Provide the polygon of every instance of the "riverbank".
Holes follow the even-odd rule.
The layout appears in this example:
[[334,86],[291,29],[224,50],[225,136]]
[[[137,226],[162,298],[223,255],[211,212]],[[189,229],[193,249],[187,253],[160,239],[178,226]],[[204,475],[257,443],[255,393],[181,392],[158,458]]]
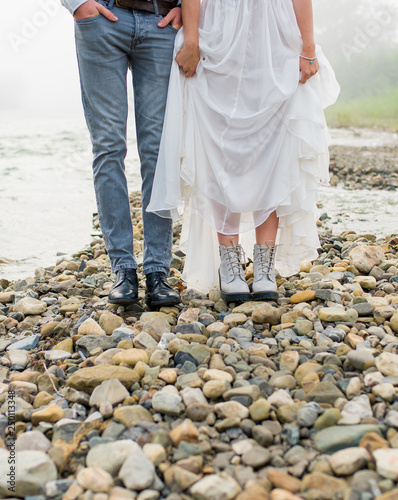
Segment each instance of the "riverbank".
[[[37,269],[35,277],[13,282],[0,278],[0,469],[10,474],[15,486],[12,492],[4,474],[0,479],[0,497],[21,498],[35,494],[35,500],[189,500],[249,499],[280,500],[357,498],[395,500],[398,490],[398,251],[398,237],[377,238],[369,234],[344,233],[337,236],[321,229],[322,250],[317,261],[303,264],[300,273],[288,279],[278,277],[279,301],[264,303],[225,304],[217,290],[206,296],[192,290],[184,290],[180,278],[183,262],[177,246],[180,226],[176,224],[170,284],[182,291],[182,307],[164,308],[158,312],[145,311],[141,303],[127,308],[107,305],[107,295],[112,284],[109,262],[102,239],[96,238],[88,248],[68,258],[62,256],[54,267]],[[139,261],[142,254],[142,225],[139,195],[132,195],[131,206],[136,229],[134,244]],[[144,278],[139,265],[140,297],[144,295]],[[249,281],[253,270],[250,264],[245,272]],[[17,470],[11,470],[12,458],[17,462]]]

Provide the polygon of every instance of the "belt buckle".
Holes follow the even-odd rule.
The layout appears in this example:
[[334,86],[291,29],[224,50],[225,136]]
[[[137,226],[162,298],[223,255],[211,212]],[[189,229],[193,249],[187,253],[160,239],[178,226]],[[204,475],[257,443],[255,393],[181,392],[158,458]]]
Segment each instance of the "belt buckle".
[[115,0],[115,5],[120,8],[127,9],[125,8],[130,8],[124,4],[123,6],[120,0]]

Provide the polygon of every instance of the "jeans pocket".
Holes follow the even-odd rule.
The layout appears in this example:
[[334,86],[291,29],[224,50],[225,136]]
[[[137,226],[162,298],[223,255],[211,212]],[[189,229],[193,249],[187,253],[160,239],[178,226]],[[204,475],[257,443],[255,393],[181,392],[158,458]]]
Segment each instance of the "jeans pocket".
[[180,30],[174,27],[170,24],[169,23],[166,27],[172,30],[172,31],[176,33]]
[[95,21],[102,16],[100,15],[102,14],[98,14],[98,15],[92,17],[81,19],[76,20],[75,18],[75,23],[79,25],[86,24],[90,24],[94,21]]

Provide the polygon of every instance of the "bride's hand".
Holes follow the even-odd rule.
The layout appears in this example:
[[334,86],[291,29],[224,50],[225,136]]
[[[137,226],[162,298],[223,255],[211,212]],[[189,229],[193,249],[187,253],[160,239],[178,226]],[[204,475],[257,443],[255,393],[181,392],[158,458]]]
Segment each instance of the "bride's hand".
[[190,44],[184,43],[184,45],[177,55],[175,59],[186,78],[190,78],[196,73],[196,69],[200,59],[200,55],[199,46],[196,44]]
[[316,58],[311,61],[303,57],[315,57],[313,55],[309,56],[306,55],[308,54],[301,54],[300,58],[300,66],[301,76],[300,83],[304,84],[307,80],[313,76],[318,72],[319,68],[318,60]]

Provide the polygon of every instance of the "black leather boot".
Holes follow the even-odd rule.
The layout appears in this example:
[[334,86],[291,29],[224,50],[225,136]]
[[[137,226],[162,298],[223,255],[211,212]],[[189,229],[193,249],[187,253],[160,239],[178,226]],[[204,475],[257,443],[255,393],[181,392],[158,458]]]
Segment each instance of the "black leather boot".
[[109,293],[108,298],[108,302],[112,304],[128,305],[139,301],[138,292],[138,280],[136,270],[137,269],[123,268],[116,272],[116,279],[114,284]]
[[148,274],[146,278],[146,293],[145,300],[147,305],[151,308],[166,306],[171,306],[179,304],[181,302],[179,294],[171,288],[168,283],[166,274],[163,272],[154,272]]

